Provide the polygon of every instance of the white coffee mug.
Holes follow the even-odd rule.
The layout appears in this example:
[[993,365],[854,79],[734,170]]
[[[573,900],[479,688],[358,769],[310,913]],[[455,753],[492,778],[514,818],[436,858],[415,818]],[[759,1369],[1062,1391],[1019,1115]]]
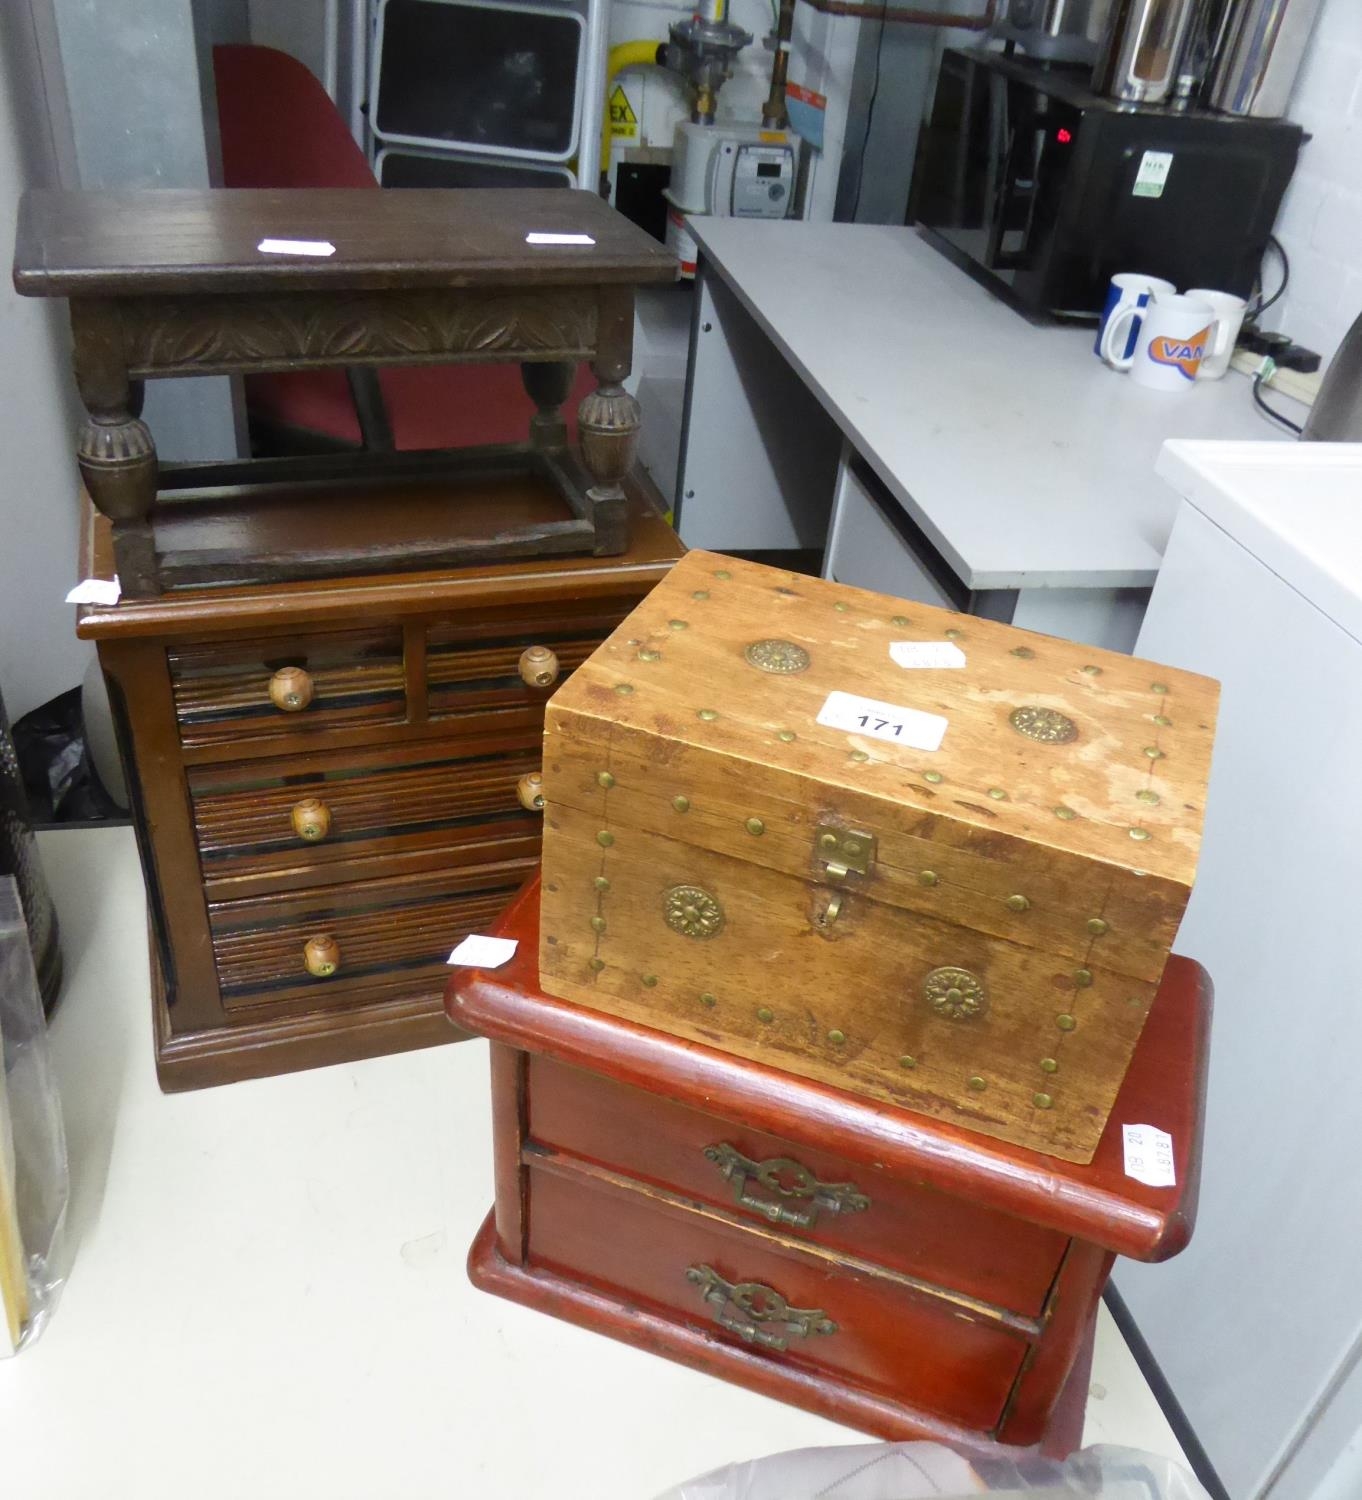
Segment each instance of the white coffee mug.
[[[1108,364],[1115,367],[1115,357],[1132,357],[1139,330],[1139,321],[1153,292],[1173,293],[1176,289],[1172,284],[1162,279],[1141,273],[1124,272],[1116,274],[1111,278],[1094,345],[1094,352]],[[1113,337],[1109,342],[1108,332],[1116,318],[1131,309],[1133,316],[1122,321],[1123,337],[1118,341]]]
[[1227,373],[1247,307],[1245,299],[1229,293],[1205,289],[1191,289],[1185,295],[1206,302],[1215,313],[1217,322],[1214,339],[1202,361],[1198,375],[1199,380],[1220,379]]
[[1189,390],[1195,382],[1201,362],[1214,337],[1216,320],[1211,304],[1188,296],[1155,292],[1143,312],[1140,330],[1132,357],[1115,357],[1113,368],[1129,370],[1133,381],[1150,388],[1171,391]]

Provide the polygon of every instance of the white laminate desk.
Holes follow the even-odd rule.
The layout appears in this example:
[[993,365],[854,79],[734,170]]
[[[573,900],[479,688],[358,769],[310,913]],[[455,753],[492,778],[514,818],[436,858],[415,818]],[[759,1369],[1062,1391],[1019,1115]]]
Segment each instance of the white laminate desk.
[[1103,366],[1092,354],[1092,329],[1033,325],[907,228],[703,218],[691,221],[702,251],[676,497],[678,528],[687,544],[737,551],[824,546],[828,576],[1117,649],[1133,645],[1176,508],[1176,498],[1153,470],[1166,437],[1282,440],[1284,433],[1254,408],[1248,381],[1236,372],[1177,396],[1148,390]]
[[[59,830],[39,837],[61,922],[68,983],[51,1031],[71,1155],[73,1268],[51,1323],[35,1344],[0,1365],[0,1494],[8,1500],[87,1500],[93,1496],[164,1500],[377,1500],[402,1495],[508,1500],[641,1500],[719,1464],[802,1446],[867,1442],[862,1434],[472,1289],[464,1255],[493,1198],[487,1048],[477,1041],[174,1096],[158,1092],[152,1062],[144,893],[131,829]],[[1181,1449],[1105,1307],[1098,1328],[1084,1442],[1122,1443],[1181,1460]]]

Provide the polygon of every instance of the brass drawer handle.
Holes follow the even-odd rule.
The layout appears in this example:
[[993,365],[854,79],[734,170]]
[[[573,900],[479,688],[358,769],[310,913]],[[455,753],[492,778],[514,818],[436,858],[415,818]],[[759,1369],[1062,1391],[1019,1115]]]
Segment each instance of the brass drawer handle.
[[283,667],[274,672],[270,678],[268,689],[270,698],[275,707],[284,712],[300,712],[311,703],[314,693],[314,685],[311,676],[305,669],[298,667]]
[[686,1279],[699,1288],[704,1301],[716,1309],[716,1321],[747,1343],[778,1351],[786,1350],[790,1338],[832,1334],[838,1331],[836,1323],[830,1320],[821,1309],[792,1308],[783,1295],[770,1286],[755,1282],[729,1283],[707,1264],[687,1268]]
[[542,689],[552,686],[560,674],[560,664],[556,652],[542,645],[531,645],[519,657],[519,672],[524,682],[529,686]]
[[[835,1214],[865,1211],[870,1207],[870,1199],[851,1183],[822,1183],[797,1160],[781,1157],[757,1161],[747,1158],[729,1143],[723,1142],[706,1147],[704,1154],[733,1186],[736,1202],[759,1213],[770,1222],[801,1228],[810,1228],[816,1225],[820,1211]],[[775,1202],[754,1195],[750,1183],[758,1184],[777,1198]],[[800,1200],[799,1207],[794,1203],[779,1200]]]
[[541,772],[533,772],[522,776],[517,783],[517,795],[522,807],[528,810],[542,812],[544,808],[543,779]]
[[317,798],[305,798],[293,806],[290,817],[291,825],[296,836],[306,842],[318,842],[326,838],[331,831],[332,815],[326,804]]
[[336,939],[329,934],[318,934],[310,938],[304,946],[304,961],[307,972],[315,978],[330,978],[340,966],[341,956],[340,948]]

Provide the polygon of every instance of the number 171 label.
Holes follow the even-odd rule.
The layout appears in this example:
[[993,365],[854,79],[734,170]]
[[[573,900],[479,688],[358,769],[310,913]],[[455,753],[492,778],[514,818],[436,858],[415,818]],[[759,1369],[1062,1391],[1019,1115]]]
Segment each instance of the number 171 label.
[[948,722],[946,717],[834,690],[827,697],[815,720],[821,725],[924,751],[935,751],[940,748]]

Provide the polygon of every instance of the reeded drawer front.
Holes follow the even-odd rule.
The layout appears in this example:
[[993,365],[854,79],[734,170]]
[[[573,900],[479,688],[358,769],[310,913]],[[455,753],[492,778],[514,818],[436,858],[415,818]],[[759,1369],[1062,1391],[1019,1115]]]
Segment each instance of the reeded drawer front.
[[[540,621],[527,620],[522,612],[500,610],[472,619],[435,624],[428,632],[426,665],[429,711],[432,718],[450,717],[472,712],[543,704],[565,677],[582,664],[613,629],[635,601],[612,601],[608,609],[594,603],[571,604],[545,614]],[[551,682],[527,683],[520,673],[521,655],[532,646],[547,647],[557,661]]]
[[536,1055],[530,1059],[530,1138],[774,1227],[1025,1316],[1040,1314],[1068,1241],[1060,1234],[860,1167]]
[[311,635],[284,636],[177,647],[168,654],[181,741],[188,746],[227,745],[243,737],[316,733],[340,727],[398,722],[405,717],[406,703],[401,632],[395,627]]
[[1018,1333],[964,1316],[956,1307],[867,1275],[793,1252],[708,1218],[649,1198],[643,1190],[622,1190],[542,1168],[530,1168],[529,1261],[640,1302],[778,1361],[830,1372],[983,1431],[995,1426],[1029,1345]]
[[541,753],[535,742],[504,753],[451,758],[442,744],[415,744],[197,769],[190,776],[196,834],[207,877],[281,870],[300,857],[319,864],[340,864],[376,849],[419,844],[418,834],[436,835],[442,848],[477,844],[501,835],[512,838],[538,835],[540,816],[523,808],[516,791],[520,778],[539,769]]
[[529,858],[455,871],[354,882],[296,894],[211,903],[209,911],[213,950],[224,1003],[230,1010],[266,1004],[330,1005],[373,992],[374,982],[424,969],[443,970],[450,950],[468,932],[484,930],[492,924],[534,865]]

